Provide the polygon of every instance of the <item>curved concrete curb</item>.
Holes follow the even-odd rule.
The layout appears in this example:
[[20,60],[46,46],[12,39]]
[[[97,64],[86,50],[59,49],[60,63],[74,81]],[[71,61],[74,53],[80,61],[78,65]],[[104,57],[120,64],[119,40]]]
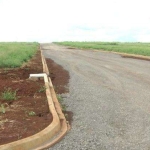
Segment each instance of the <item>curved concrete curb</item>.
[[[67,132],[70,128],[70,126],[68,122],[67,122],[65,117],[63,113],[62,112],[61,107],[58,101],[56,94],[54,90],[53,85],[51,81],[50,77],[48,77],[49,82],[47,83],[49,83],[49,87],[51,94],[52,99],[57,113],[59,118],[61,128],[58,134],[55,134],[55,136],[53,140],[49,140],[48,142],[43,143],[43,145],[38,147],[37,150],[40,150],[51,147],[52,146],[58,142],[65,136]],[[43,66],[43,72],[45,72],[48,76],[49,74],[49,70],[47,66],[46,61],[42,53],[42,49],[41,51],[41,54]]]
[[[67,123],[63,113],[62,112],[58,101],[52,84],[50,78],[48,78],[46,72],[49,74],[49,73],[45,59],[42,54],[41,54],[44,72],[45,72],[44,77],[45,84],[46,88],[46,93],[48,101],[49,108],[52,114],[53,118],[53,120],[51,124],[43,130],[40,132],[36,134],[31,136],[17,141],[2,145],[0,145],[0,150],[38,150],[42,149],[47,148],[53,145],[57,142],[65,135],[69,128],[69,126]],[[49,142],[49,140],[55,136],[56,135],[58,136]],[[44,143],[46,144],[43,144]]]
[[124,53],[119,55],[121,55],[121,57],[126,58],[130,58],[137,59],[150,61],[150,57],[148,56],[144,56],[140,55],[128,54]]
[[124,58],[129,58],[138,59],[150,61],[150,56],[146,56],[133,54],[125,53],[121,52],[123,53],[119,52],[111,51],[97,50],[92,50],[98,52],[111,53],[117,54]]

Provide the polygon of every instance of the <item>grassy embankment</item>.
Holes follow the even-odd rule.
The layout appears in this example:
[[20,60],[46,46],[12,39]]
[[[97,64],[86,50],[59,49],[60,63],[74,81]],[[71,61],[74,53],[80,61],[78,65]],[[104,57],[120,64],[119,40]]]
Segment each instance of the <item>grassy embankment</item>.
[[150,56],[150,43],[129,43],[113,42],[54,42],[54,43],[67,46],[81,49],[93,49],[102,50],[118,52],[125,53],[140,55],[146,56]]
[[0,68],[11,68],[20,67],[23,63],[27,61],[35,54],[38,49],[39,44],[35,42],[34,43],[24,42],[0,42]]

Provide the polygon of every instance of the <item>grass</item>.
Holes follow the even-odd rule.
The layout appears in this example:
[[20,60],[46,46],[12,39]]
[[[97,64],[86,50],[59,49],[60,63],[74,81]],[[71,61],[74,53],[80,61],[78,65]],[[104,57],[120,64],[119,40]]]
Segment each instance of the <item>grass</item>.
[[62,110],[62,111],[66,111],[66,106],[67,105],[63,104],[63,102],[64,101],[61,95],[59,94],[57,94],[57,98],[61,106]]
[[25,111],[26,117],[31,116],[36,116],[36,113],[33,111]]
[[28,42],[0,42],[0,68],[11,68],[20,67],[23,63],[27,61],[35,54],[38,49],[39,44],[35,42],[32,43]]
[[1,104],[0,108],[0,112],[4,114],[6,112],[5,108],[3,104]]
[[41,93],[46,92],[46,87],[45,86],[41,86],[38,92]]
[[17,99],[16,92],[18,90],[12,91],[11,88],[6,89],[4,92],[3,92],[1,97],[2,97],[3,100],[8,100],[6,101],[15,100]]
[[81,49],[93,49],[102,50],[118,52],[133,54],[146,56],[150,56],[150,43],[139,43],[141,42],[133,43],[129,43],[113,42],[71,42],[67,41],[69,42],[55,42],[53,43],[67,46]]
[[35,116],[37,114],[33,111],[29,111],[28,114],[30,116]]

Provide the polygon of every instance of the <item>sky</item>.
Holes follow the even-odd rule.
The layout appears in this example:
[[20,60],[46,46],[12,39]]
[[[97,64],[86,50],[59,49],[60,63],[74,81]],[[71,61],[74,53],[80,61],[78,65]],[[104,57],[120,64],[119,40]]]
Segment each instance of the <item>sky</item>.
[[18,41],[19,42],[24,41],[45,43],[49,42],[60,41],[107,41],[130,42],[150,42],[150,0],[0,0],[0,42]]

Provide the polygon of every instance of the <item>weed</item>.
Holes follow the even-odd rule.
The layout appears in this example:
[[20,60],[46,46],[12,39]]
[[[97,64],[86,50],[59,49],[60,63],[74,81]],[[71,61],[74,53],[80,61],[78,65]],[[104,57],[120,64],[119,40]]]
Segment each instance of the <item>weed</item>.
[[45,86],[41,86],[39,90],[39,93],[44,92],[46,91],[46,87]]
[[5,108],[3,104],[1,104],[0,111],[1,112],[4,114],[6,112]]
[[66,105],[65,104],[61,104],[62,108],[62,111],[66,111]]
[[67,105],[63,104],[63,99],[61,95],[57,95],[57,98],[61,106],[62,110],[62,111],[66,111],[66,106]]
[[30,116],[35,116],[37,114],[33,111],[29,111],[28,114]]
[[63,99],[61,95],[57,95],[57,98],[60,103],[64,102],[63,101]]
[[16,100],[17,98],[16,94],[17,90],[13,91],[12,92],[11,88],[9,88],[5,90],[2,94],[2,99],[10,101],[8,100]]

